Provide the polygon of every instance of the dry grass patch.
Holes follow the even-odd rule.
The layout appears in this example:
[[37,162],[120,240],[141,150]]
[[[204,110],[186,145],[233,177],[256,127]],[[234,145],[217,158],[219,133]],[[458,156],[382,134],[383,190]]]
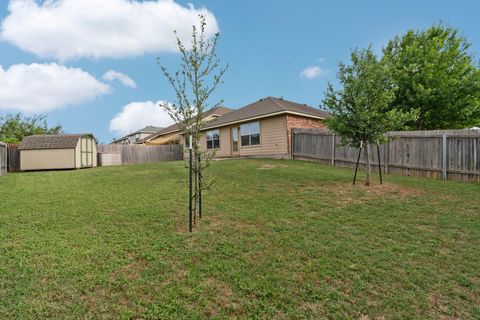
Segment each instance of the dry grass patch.
[[218,317],[222,313],[238,313],[240,310],[240,305],[235,299],[233,292],[228,284],[214,277],[210,277],[201,283],[205,291],[205,294],[212,297],[208,301],[205,309],[204,314],[207,318]]
[[147,266],[147,261],[140,259],[141,260],[134,261],[122,267],[117,271],[112,274],[111,280],[114,281],[124,277],[130,281],[136,280],[140,277],[141,273]]
[[380,198],[388,198],[397,200],[404,200],[420,196],[425,193],[423,190],[390,183],[376,184],[370,186],[366,186],[362,184],[353,185],[348,183],[340,183],[338,184],[332,185],[331,190],[339,200],[339,204],[343,206],[350,204],[364,204],[372,200]]
[[318,319],[326,314],[325,310],[322,304],[318,302],[304,302],[300,305],[300,309],[304,311],[308,314]]
[[280,164],[263,164],[259,167],[257,168],[260,170],[269,170],[277,168],[286,168],[287,166],[288,165]]

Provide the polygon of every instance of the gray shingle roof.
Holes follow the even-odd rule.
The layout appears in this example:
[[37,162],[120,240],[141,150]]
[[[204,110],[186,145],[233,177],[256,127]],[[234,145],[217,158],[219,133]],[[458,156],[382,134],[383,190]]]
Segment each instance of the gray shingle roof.
[[112,143],[113,142],[116,142],[124,140],[139,133],[149,133],[153,134],[163,129],[163,127],[148,126],[141,129],[130,133],[126,135],[119,138],[113,139]]
[[94,137],[90,134],[63,134],[61,135],[34,135],[25,137],[19,146],[19,150],[26,150],[49,149],[73,149],[77,146],[78,142],[81,137],[87,136]]
[[267,97],[239,109],[233,111],[209,123],[208,124],[205,129],[210,128],[219,127],[231,123],[240,122],[243,120],[247,121],[252,118],[266,116],[273,114],[286,113],[290,112],[318,118],[327,118],[331,116],[328,112],[305,105],[286,100],[282,98]]
[[[140,142],[148,141],[152,139],[168,133],[179,131],[178,125],[176,124],[172,124],[174,125],[169,126],[158,131],[153,134],[148,136],[143,139],[140,140]],[[226,107],[220,106],[219,107],[213,108],[205,112],[204,113],[204,118],[205,118],[211,115],[216,114],[222,116],[229,113],[233,111],[234,110]]]
[[162,127],[150,126],[146,126],[146,127],[141,129],[135,132],[141,133],[139,132],[149,133],[153,133],[158,131],[164,128]]

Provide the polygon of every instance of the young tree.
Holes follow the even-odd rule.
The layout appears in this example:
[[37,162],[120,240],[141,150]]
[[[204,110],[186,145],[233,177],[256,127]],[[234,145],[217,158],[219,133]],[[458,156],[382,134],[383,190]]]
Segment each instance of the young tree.
[[397,87],[394,100],[390,103],[391,107],[406,111],[418,110],[418,116],[416,120],[409,123],[409,128],[419,130],[464,128],[480,124],[480,69],[474,64],[474,59],[468,52],[470,45],[455,29],[438,24],[423,31],[410,30],[400,37],[398,36],[391,40],[383,50],[384,55],[382,59],[391,68],[393,80]]
[[199,15],[199,27],[193,26],[191,43],[188,47],[183,43],[175,31],[175,34],[178,48],[181,54],[180,70],[172,74],[158,61],[162,71],[176,93],[176,103],[172,104],[165,103],[161,105],[177,124],[184,135],[186,144],[192,139],[192,163],[194,178],[194,187],[193,198],[194,202],[193,211],[195,220],[201,205],[200,200],[201,191],[209,188],[212,182],[203,179],[203,172],[209,165],[209,161],[214,153],[201,151],[199,142],[200,138],[200,131],[204,126],[203,112],[220,105],[223,101],[219,101],[213,104],[209,103],[210,97],[220,83],[227,68],[220,65],[220,60],[217,55],[217,45],[220,34],[216,33],[211,39],[206,36],[207,21],[205,15]]
[[16,115],[9,114],[4,117],[0,118],[0,141],[11,143],[18,143],[22,141],[25,136],[43,134],[58,134],[63,132],[61,124],[49,128],[46,119],[46,115],[38,115],[29,117],[18,113]]
[[366,50],[354,50],[351,54],[352,65],[339,64],[338,78],[343,88],[339,90],[334,90],[333,86],[329,83],[323,102],[333,116],[327,120],[330,129],[342,136],[342,142],[354,147],[359,147],[362,143],[365,149],[366,167],[366,186],[370,185],[370,152],[369,143],[381,143],[386,141],[385,132],[400,128],[408,120],[414,118],[414,113],[406,113],[389,107],[395,96],[396,88],[392,82],[390,72],[387,66],[379,61],[370,48]]

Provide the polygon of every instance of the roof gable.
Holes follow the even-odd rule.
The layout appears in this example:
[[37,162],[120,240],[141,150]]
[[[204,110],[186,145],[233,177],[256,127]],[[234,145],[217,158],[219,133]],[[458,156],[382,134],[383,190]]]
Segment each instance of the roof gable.
[[141,129],[130,133],[126,135],[119,138],[113,139],[113,142],[118,142],[124,140],[126,140],[135,135],[140,133],[153,134],[165,128],[162,127],[148,126]]

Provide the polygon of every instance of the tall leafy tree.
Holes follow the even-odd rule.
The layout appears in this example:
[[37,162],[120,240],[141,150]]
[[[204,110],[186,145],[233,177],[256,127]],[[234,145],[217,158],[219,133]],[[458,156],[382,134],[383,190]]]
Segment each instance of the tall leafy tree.
[[169,72],[166,67],[159,62],[162,72],[172,87],[176,95],[176,101],[173,105],[165,103],[161,105],[176,123],[186,138],[186,142],[192,137],[193,163],[194,188],[193,197],[194,202],[193,209],[195,221],[201,202],[200,191],[206,189],[211,185],[211,180],[204,178],[203,172],[208,166],[213,154],[212,152],[202,152],[200,145],[201,130],[205,124],[203,116],[205,111],[220,105],[222,101],[212,103],[210,97],[221,82],[227,67],[221,66],[217,53],[217,45],[220,34],[216,34],[211,38],[207,38],[205,32],[207,23],[205,15],[200,15],[200,27],[193,26],[191,43],[187,45],[182,42],[175,31],[178,48],[181,54],[181,61],[179,70],[174,73]]
[[45,115],[25,116],[21,113],[13,115],[10,114],[0,118],[0,141],[11,143],[18,143],[22,141],[25,136],[40,134],[58,134],[63,132],[62,126],[58,125],[51,127],[48,126]]
[[396,87],[392,81],[390,70],[385,64],[378,60],[370,48],[362,50],[354,50],[351,54],[351,65],[339,64],[338,79],[341,85],[341,89],[337,90],[329,83],[323,102],[328,109],[332,116],[328,121],[329,128],[341,136],[344,143],[354,147],[359,147],[363,144],[366,156],[366,186],[370,185],[370,175],[371,171],[369,143],[381,143],[386,141],[385,132],[398,129],[404,126],[405,122],[416,117],[413,112],[404,112],[389,107],[395,97]]
[[422,31],[410,30],[403,35],[393,38],[383,50],[384,55],[382,59],[391,69],[394,82],[398,88],[391,103],[391,107],[406,111],[418,110],[418,116],[416,120],[409,123],[409,128],[418,130],[463,128],[480,124],[480,71],[473,58],[468,51],[470,45],[466,40],[456,29],[439,24]]

